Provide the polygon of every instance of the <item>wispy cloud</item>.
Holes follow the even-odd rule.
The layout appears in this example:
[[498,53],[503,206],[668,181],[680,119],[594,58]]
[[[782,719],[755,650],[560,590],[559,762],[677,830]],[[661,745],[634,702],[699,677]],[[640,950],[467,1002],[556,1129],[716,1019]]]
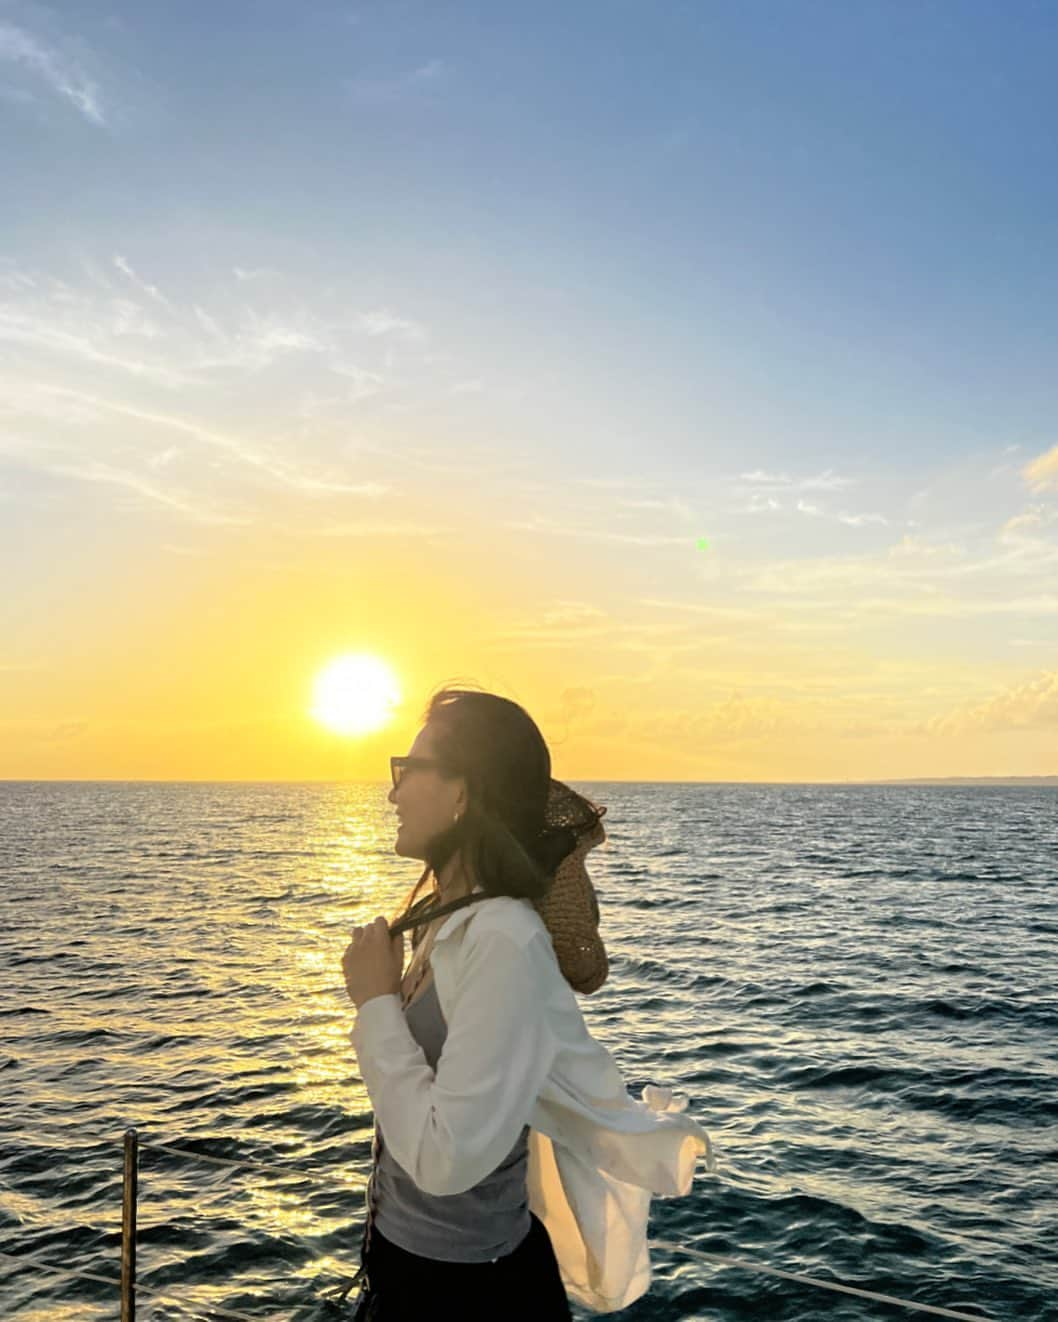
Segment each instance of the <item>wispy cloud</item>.
[[1058,489],[1058,444],[1030,462],[1022,471],[1024,477],[1031,487],[1038,490],[1050,488]]
[[880,514],[874,513],[866,513],[856,514],[840,513],[836,515],[838,521],[849,526],[858,527],[874,524],[888,525],[889,520]]
[[856,479],[842,476],[829,469],[817,474],[804,477],[791,476],[787,473],[757,469],[739,474],[733,485],[736,493],[749,496],[748,502],[736,508],[735,512],[754,514],[777,512],[788,508],[803,515],[824,519],[831,519],[848,526],[859,527],[874,524],[886,525],[889,521],[885,516],[875,513],[829,513],[825,506],[813,500],[804,499],[800,493],[827,493],[839,491],[856,484]]
[[50,463],[45,466],[53,474],[89,483],[111,485],[125,489],[152,503],[159,504],[196,522],[214,525],[247,525],[251,520],[247,517],[226,512],[207,505],[186,493],[180,493],[145,479],[142,475],[100,463],[79,464]]
[[573,479],[574,483],[595,488],[606,491],[614,491],[625,490],[638,491],[642,489],[646,480],[607,477],[603,478],[588,477]]
[[422,323],[384,307],[327,319],[297,301],[274,307],[262,299],[218,295],[221,307],[204,306],[192,299],[185,305],[137,270],[125,255],[118,253],[105,268],[85,262],[89,285],[36,275],[10,263],[0,263],[0,340],[23,350],[48,374],[53,366],[42,362],[45,355],[71,366],[79,363],[168,388],[212,387],[224,373],[258,373],[285,360],[303,359],[305,374],[300,396],[318,384],[336,376],[353,384],[338,400],[343,406],[381,390],[402,343],[413,345],[428,338]]
[[772,473],[760,469],[739,474],[739,481],[758,486],[788,488],[793,491],[830,491],[839,490],[855,484],[855,479],[840,476],[829,469],[819,474],[801,478],[793,477],[784,473]]
[[441,60],[433,59],[414,68],[389,75],[356,77],[346,81],[346,88],[356,101],[377,106],[393,105],[434,93],[438,89],[447,73],[447,68]]
[[72,104],[83,117],[100,126],[106,124],[98,87],[72,59],[49,47],[31,33],[6,22],[0,22],[0,60],[20,66],[44,81],[52,91]]
[[[648,722],[658,744],[728,744],[795,732],[807,732],[823,728],[822,712],[815,703],[806,701],[792,702],[766,697],[735,693],[702,708],[659,714]],[[630,737],[634,737],[634,724],[629,730]]]
[[149,283],[140,278],[123,256],[115,255],[113,259],[114,266],[129,278],[132,283],[141,291],[170,310],[173,306],[170,302],[155,285]]
[[926,722],[924,728],[928,734],[959,735],[982,730],[1029,729],[1058,725],[1058,670],[1043,671],[1019,684],[1008,687],[981,701],[963,704],[946,714]]
[[425,328],[418,323],[403,317],[397,316],[387,309],[380,309],[364,313],[359,320],[360,324],[370,337],[395,334],[404,338],[418,341],[424,339],[426,335]]
[[772,496],[760,496],[754,495],[748,505],[741,507],[738,512],[754,514],[778,511],[782,508],[782,504]]
[[110,369],[171,388],[192,383],[193,375],[159,355],[157,360],[128,350],[125,343],[131,339],[150,341],[159,339],[159,328],[136,305],[125,299],[112,298],[102,308],[90,307],[73,291],[60,289],[52,290],[36,304],[0,303],[0,340],[27,349]]
[[[820,519],[829,519],[850,527],[861,527],[871,525],[887,526],[890,520],[878,513],[857,513],[839,512],[831,514],[823,505],[798,497],[791,508],[798,513]],[[753,493],[748,504],[741,507],[737,512],[754,514],[776,512],[786,508],[781,500],[760,490]],[[809,488],[803,483],[790,482],[785,484],[791,491],[809,489],[831,489],[827,488]],[[773,489],[784,484],[773,483]]]
[[[65,387],[38,385],[6,392],[0,384],[0,409],[22,423],[21,429],[0,427],[0,455],[21,469],[124,491],[200,524],[242,526],[256,522],[273,509],[273,492],[321,501],[378,500],[391,489],[378,481],[349,482],[333,463],[313,463],[300,456],[288,457],[241,435],[180,416]],[[48,427],[34,428],[25,421],[34,417],[47,419]]]
[[545,515],[538,514],[527,520],[508,521],[503,525],[509,529],[537,534],[542,532],[579,541],[621,545],[643,548],[681,547],[687,549],[694,545],[689,534],[671,535],[621,533],[612,530],[567,526]]
[[[372,538],[410,538],[418,540],[458,534],[456,527],[431,526],[420,523],[394,522],[382,522],[365,520],[327,525],[314,529],[312,536],[337,539]],[[304,535],[302,529],[293,530],[293,534],[299,536]]]
[[[58,387],[51,387],[48,393],[66,398],[79,405],[177,433],[210,448],[221,451],[232,458],[266,475],[283,486],[307,493],[341,494],[377,498],[390,490],[387,486],[374,482],[353,484],[341,482],[307,472],[303,468],[261,450],[241,438],[184,418]],[[163,464],[176,457],[175,451],[163,452]],[[150,462],[157,466],[160,457],[156,454]]]
[[618,508],[636,511],[661,512],[674,514],[686,519],[693,519],[693,514],[689,506],[683,501],[676,497],[671,497],[664,499],[650,497],[638,499],[622,499],[617,502]]

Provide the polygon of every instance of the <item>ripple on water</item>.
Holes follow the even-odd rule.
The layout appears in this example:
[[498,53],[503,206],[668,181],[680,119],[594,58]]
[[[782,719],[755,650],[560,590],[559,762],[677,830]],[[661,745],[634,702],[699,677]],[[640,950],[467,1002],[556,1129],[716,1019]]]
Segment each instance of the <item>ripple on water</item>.
[[[634,1095],[648,1080],[674,1085],[714,1136],[719,1167],[685,1198],[653,1202],[652,1235],[812,1276],[1019,1322],[1047,1322],[1058,1294],[1058,1252],[1046,1229],[1057,1223],[1058,909],[1053,883],[1058,831],[1054,792],[847,787],[583,785],[610,812],[608,845],[592,854],[612,979],[580,1004],[591,1031],[613,1052]],[[4,1026],[4,1106],[0,1114],[0,1220],[7,1242],[110,1277],[119,1240],[122,1130],[141,1128],[141,1280],[197,1302],[242,1307],[277,1322],[317,1322],[319,1293],[355,1267],[373,1120],[348,1038],[353,1016],[341,990],[340,961],[350,913],[396,906],[415,878],[393,851],[385,786],[33,785],[0,784],[0,1013]],[[630,1322],[677,1317],[875,1320],[880,1306],[655,1249],[653,1290],[623,1313]],[[48,1286],[39,1272],[2,1278],[7,1322],[101,1322],[114,1316],[111,1288]],[[214,1167],[205,1156],[249,1165]]]

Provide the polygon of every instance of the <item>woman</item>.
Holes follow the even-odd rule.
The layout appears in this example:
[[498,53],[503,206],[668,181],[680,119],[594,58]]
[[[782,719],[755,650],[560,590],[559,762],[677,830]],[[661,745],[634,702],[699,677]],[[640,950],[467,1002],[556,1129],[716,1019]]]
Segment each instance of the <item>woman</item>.
[[[445,913],[417,928],[412,961],[403,977],[403,935],[391,936],[384,917],[355,930],[342,960],[347,989],[358,1010],[352,1039],[376,1118],[376,1144],[362,1265],[367,1284],[357,1318],[420,1319],[449,1309],[462,1318],[570,1319],[568,1296],[595,1312],[623,1308],[646,1291],[651,1275],[645,1234],[651,1194],[670,1197],[689,1191],[698,1155],[713,1165],[708,1136],[663,1090],[645,1088],[643,1102],[632,1101],[610,1054],[590,1036],[535,903],[545,897],[558,864],[578,842],[567,829],[549,830],[550,755],[538,728],[522,707],[496,694],[446,688],[435,695],[407,759],[395,759],[391,800],[400,819],[396,852],[428,863],[401,916],[418,918],[444,904]],[[432,876],[434,891],[416,904],[417,893]]]

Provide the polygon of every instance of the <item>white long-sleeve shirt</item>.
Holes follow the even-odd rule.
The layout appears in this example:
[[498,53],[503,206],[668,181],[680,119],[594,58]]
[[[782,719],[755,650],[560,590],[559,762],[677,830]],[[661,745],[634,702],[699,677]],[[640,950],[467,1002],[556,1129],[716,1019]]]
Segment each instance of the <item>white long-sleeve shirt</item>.
[[561,973],[546,926],[529,901],[495,896],[451,913],[436,935],[430,961],[447,1035],[435,1073],[409,1030],[397,994],[379,995],[361,1005],[351,1035],[368,1095],[393,1157],[423,1191],[437,1195],[463,1192],[482,1180],[506,1157],[525,1124],[529,1124],[528,1204],[549,1232],[567,1293],[580,1305],[597,1313],[623,1309],[648,1290],[651,1278],[647,1228],[651,1196],[675,1197],[689,1193],[699,1155],[715,1170],[711,1143],[704,1129],[682,1111],[687,1100],[649,1084],[640,1102],[630,1097],[612,1055],[589,1034],[574,993]]

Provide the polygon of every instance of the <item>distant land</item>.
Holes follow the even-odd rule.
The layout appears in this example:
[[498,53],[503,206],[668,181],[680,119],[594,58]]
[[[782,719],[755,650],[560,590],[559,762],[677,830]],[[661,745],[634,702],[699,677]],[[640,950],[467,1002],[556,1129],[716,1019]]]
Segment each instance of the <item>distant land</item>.
[[[698,781],[613,781],[601,778],[572,776],[568,778],[568,783],[684,785],[763,786],[812,786],[831,787],[850,786],[1047,787],[1058,788],[1058,775],[1048,776],[996,777],[903,778],[880,780],[773,781],[702,780]],[[85,779],[50,778],[41,780],[30,778],[0,777],[0,784],[60,784],[231,785],[323,785],[356,783],[374,786],[380,783],[377,779],[341,781],[333,779],[269,780],[238,779],[234,780],[199,778],[189,780],[104,777]]]
[[977,786],[1035,786],[1058,787],[1058,776],[1034,776],[1030,777],[957,777],[885,780],[856,782],[863,784],[894,785]]

